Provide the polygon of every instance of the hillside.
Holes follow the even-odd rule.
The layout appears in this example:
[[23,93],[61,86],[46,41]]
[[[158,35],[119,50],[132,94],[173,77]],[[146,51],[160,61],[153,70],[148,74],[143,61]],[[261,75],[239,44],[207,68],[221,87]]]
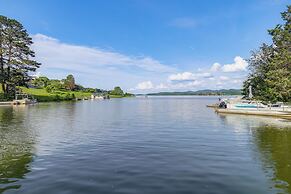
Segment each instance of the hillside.
[[158,95],[166,96],[169,95],[241,95],[241,90],[239,89],[228,89],[214,90],[207,89],[203,90],[194,91],[176,92],[166,92],[150,93],[146,95],[150,95],[153,96]]

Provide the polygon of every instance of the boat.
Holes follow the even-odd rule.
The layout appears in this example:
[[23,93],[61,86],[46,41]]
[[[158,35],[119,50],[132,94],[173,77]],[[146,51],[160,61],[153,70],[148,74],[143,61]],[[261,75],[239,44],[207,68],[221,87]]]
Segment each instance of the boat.
[[95,93],[94,92],[91,96],[92,101],[93,100],[97,99],[95,100],[100,99],[104,99],[102,95]]
[[240,114],[251,115],[272,116],[286,118],[291,119],[291,107],[287,106],[282,103],[270,104],[264,104],[260,101],[248,100],[244,100],[236,98],[237,99],[224,99],[220,101],[219,106],[214,110],[219,113]]
[[35,100],[34,97],[24,93],[16,93],[15,98],[12,102],[12,105],[23,105],[36,104],[37,102],[36,98]]
[[253,97],[252,91],[252,87],[250,85],[249,87],[249,91],[248,100],[243,99],[240,97],[228,99],[219,99],[219,104],[217,108],[214,110],[218,113],[240,114],[251,115],[269,116],[278,117],[289,119],[291,119],[291,106],[284,105],[284,103],[280,102],[275,103],[277,104],[265,104],[261,101],[251,100]]
[[228,104],[227,102],[227,108],[240,109],[254,109],[267,108],[268,106],[263,104],[262,102],[258,101],[244,100],[239,101],[241,102],[232,103],[231,100]]

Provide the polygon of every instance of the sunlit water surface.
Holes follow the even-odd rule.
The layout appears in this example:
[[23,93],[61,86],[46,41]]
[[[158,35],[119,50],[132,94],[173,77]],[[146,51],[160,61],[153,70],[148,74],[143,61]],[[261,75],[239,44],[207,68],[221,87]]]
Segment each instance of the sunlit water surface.
[[63,194],[86,193],[127,193],[132,194],[143,193],[147,194],[156,193],[241,194],[291,193],[291,123],[287,121],[265,117],[261,117],[234,115],[220,115],[204,105],[216,102],[217,97],[156,97],[154,98],[136,98],[40,104],[34,106],[0,107],[0,193],[23,193],[34,194],[59,193]]

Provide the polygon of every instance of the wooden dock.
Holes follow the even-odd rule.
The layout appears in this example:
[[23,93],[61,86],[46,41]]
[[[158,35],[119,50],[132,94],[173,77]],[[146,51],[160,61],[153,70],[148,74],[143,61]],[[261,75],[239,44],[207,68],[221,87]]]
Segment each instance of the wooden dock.
[[209,104],[205,106],[207,107],[214,108],[218,108],[219,106],[219,104],[215,103],[217,104]]
[[0,102],[0,106],[8,106],[12,105],[12,101],[7,101],[3,102]]
[[261,109],[263,110],[257,109],[253,110],[249,109],[244,110],[242,109],[223,109],[217,108],[214,110],[218,113],[236,114],[251,115],[265,116],[278,117],[287,119],[291,119],[291,112],[289,111],[270,110],[266,109]]
[[20,100],[16,100],[10,101],[0,102],[0,106],[6,106],[21,105],[26,105],[35,104],[36,102],[37,101],[27,99],[24,99]]

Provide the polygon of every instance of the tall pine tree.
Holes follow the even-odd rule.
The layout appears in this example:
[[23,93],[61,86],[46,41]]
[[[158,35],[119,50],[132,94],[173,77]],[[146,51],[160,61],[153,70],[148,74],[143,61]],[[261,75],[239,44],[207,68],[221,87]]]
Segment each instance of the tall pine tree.
[[283,24],[278,25],[273,29],[269,30],[269,33],[272,37],[273,44],[269,45],[263,44],[259,51],[253,52],[251,57],[249,60],[249,65],[250,73],[247,80],[244,83],[243,90],[243,94],[247,96],[249,84],[253,87],[254,91],[254,96],[256,99],[271,102],[281,101],[286,102],[291,102],[291,6],[288,6],[286,11],[281,14],[284,22]]
[[30,79],[28,73],[37,69],[41,65],[33,59],[35,54],[30,47],[33,43],[31,38],[21,23],[13,19],[8,18],[4,16],[0,16],[0,82],[2,86],[2,89],[6,97],[10,97],[14,95],[15,91],[15,87],[18,85],[23,85]]

